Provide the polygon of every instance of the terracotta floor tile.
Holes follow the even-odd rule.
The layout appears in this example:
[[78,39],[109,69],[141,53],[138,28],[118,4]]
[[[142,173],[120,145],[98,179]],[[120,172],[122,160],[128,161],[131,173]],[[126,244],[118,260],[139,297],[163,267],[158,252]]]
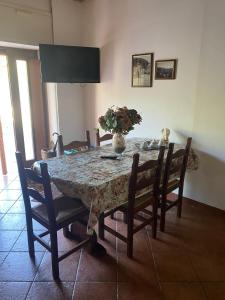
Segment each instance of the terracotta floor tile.
[[116,300],[117,298],[117,284],[115,283],[81,283],[77,282],[75,287],[75,291],[74,295],[73,300],[100,300],[98,299]]
[[[194,300],[208,300],[225,300],[225,242],[224,238],[225,218],[225,212],[185,199],[181,219],[176,217],[176,209],[171,209],[167,215],[165,233],[158,232],[157,241],[151,238],[151,228],[138,232],[134,239],[134,259],[128,259],[126,253],[126,246],[123,242],[106,232],[106,237],[105,241],[98,240],[107,250],[108,255],[103,258],[96,258],[88,254],[86,250],[82,250],[82,255],[80,261],[78,252],[60,262],[60,270],[61,284],[54,282],[52,276],[50,253],[44,252],[44,248],[36,242],[36,261],[34,265],[28,254],[26,230],[21,231],[25,225],[25,219],[21,192],[15,188],[19,186],[18,180],[8,179],[3,182],[0,177],[0,186],[10,183],[11,191],[0,190],[0,299],[16,299],[24,299],[29,290],[28,299],[71,299],[72,295],[75,300],[95,299],[117,299],[117,291],[119,299],[131,299]],[[114,222],[109,218],[105,219],[107,224],[121,233],[126,233],[126,226],[123,222],[121,213],[116,213]],[[74,241],[65,239],[61,230],[58,234],[59,250],[66,251],[74,247]],[[40,224],[34,221],[34,229],[39,233],[44,229]],[[73,294],[74,280],[77,279],[75,290]],[[162,287],[162,293],[160,292],[158,278]],[[30,283],[36,278],[29,292]],[[19,195],[19,200],[14,199]],[[117,280],[119,281],[117,289]],[[152,256],[153,250],[154,260]]]
[[0,251],[10,251],[16,241],[21,233],[21,231],[1,231],[0,229]]
[[205,296],[204,292],[200,284],[196,283],[164,283],[163,282],[162,287],[164,298],[164,300],[207,300]]
[[119,255],[118,260],[118,281],[121,282],[129,282],[147,284],[145,285],[151,284],[155,284],[157,283],[155,269],[153,261],[151,257],[147,256],[137,257],[133,257],[135,258],[131,259],[124,255]]
[[0,282],[0,296],[2,300],[21,300],[25,299],[29,289],[31,283],[27,282]]
[[223,233],[217,234],[210,232],[210,230],[204,230],[196,232],[194,236],[193,233],[189,238],[189,239],[188,243],[186,238],[186,249],[192,253],[201,254],[205,253],[206,254],[219,253],[224,253],[225,251],[225,241],[223,238]]
[[58,282],[60,283],[52,282],[34,282],[31,287],[30,291],[29,291],[27,299],[32,300],[39,300],[43,299],[56,300],[71,300],[74,284],[73,282]]
[[[134,236],[133,247],[133,254],[134,258],[137,257],[145,255],[151,255],[151,250],[150,243],[147,232],[143,229],[135,234]],[[127,251],[127,247],[126,243],[125,243],[119,239],[117,239],[117,245],[118,253],[122,253],[126,256]],[[118,229],[117,231],[121,233]]]
[[191,254],[191,258],[193,266],[197,273],[201,281],[225,281],[225,258],[224,253],[220,253],[216,254],[215,253],[207,254],[201,253],[203,254]]
[[[106,230],[105,232],[105,238],[106,239],[102,240],[98,238],[98,242],[102,244],[106,249],[108,253],[113,254],[113,251],[115,254],[116,248],[116,237],[108,232]],[[108,217],[105,220],[105,224],[109,226],[111,228],[115,230],[116,230],[116,219],[112,220],[110,219],[112,218]],[[96,232],[98,232],[98,224],[96,227]]]
[[43,255],[43,253],[39,252],[36,253],[34,263],[27,252],[11,252],[0,266],[0,281],[32,281],[34,278]]
[[83,251],[81,258],[80,264],[78,270],[78,274],[77,281],[82,282],[116,282],[117,280],[117,263],[116,258],[111,256],[107,254],[106,256],[97,258],[90,255],[87,252]]
[[[59,268],[60,280],[63,281],[75,281],[77,270],[80,255],[80,251],[78,251],[78,252],[71,255],[63,260],[59,263]],[[35,281],[54,281],[53,277],[52,276],[51,255],[49,252],[46,252],[42,261],[38,269],[35,279]],[[64,253],[59,253],[60,256]]]
[[16,176],[0,176],[0,190],[1,190],[3,191],[5,188],[6,190],[9,185],[11,183],[15,180]]
[[7,200],[5,201],[10,200],[8,201],[12,200],[16,200],[20,197],[22,193],[21,190],[9,190],[6,189],[4,190],[0,193],[0,201],[3,200]]
[[160,252],[154,253],[154,258],[156,263],[156,267],[158,272],[160,281],[165,282],[178,281],[197,281],[197,278],[193,268],[191,264],[191,260],[187,254],[181,251],[171,251],[165,252],[164,251]]
[[21,213],[25,214],[25,210],[24,203],[25,202],[17,200],[14,204],[8,211],[8,213],[13,214],[21,214]]
[[8,252],[0,252],[0,265],[2,263],[8,254]]
[[150,234],[149,236],[151,245],[153,251],[157,253],[158,251],[162,252],[163,251],[175,251],[179,250],[182,251],[186,249],[186,247],[183,241],[175,234],[167,231],[165,232],[158,231],[157,234],[157,238],[155,239],[152,238]]
[[63,235],[63,231],[61,230],[57,232],[58,242],[58,250],[61,251],[67,251],[73,248],[74,248],[77,243],[78,242],[65,238]]
[[8,185],[12,182],[12,179],[11,179],[0,177],[0,192],[1,192],[5,189],[6,189]]
[[153,285],[143,285],[139,284],[123,283],[119,283],[118,286],[118,299],[121,300],[149,300],[147,299],[156,300],[162,300],[162,295],[159,288],[157,286]]
[[14,190],[20,190],[21,189],[21,185],[19,180],[13,180],[10,184],[9,182],[8,189],[12,190],[16,189]]
[[[23,231],[20,235],[13,247],[12,250],[13,251],[29,251],[28,248],[27,236],[27,232],[25,231]],[[46,251],[46,250],[39,242],[35,241],[34,243],[35,247],[35,251]],[[49,240],[49,236],[42,238],[47,241]]]
[[[47,229],[35,220],[33,220],[33,230],[36,231],[44,231]],[[25,228],[26,230],[26,225]]]
[[203,283],[203,286],[205,291],[208,298],[208,300],[224,300],[225,298],[225,283],[221,283],[217,282],[219,283]]
[[26,222],[25,214],[6,214],[0,221],[0,230],[15,230],[15,229],[19,230],[23,230],[25,226]]
[[13,205],[16,201],[6,201],[2,200],[1,202],[0,200],[0,213],[4,214],[9,211],[9,210]]

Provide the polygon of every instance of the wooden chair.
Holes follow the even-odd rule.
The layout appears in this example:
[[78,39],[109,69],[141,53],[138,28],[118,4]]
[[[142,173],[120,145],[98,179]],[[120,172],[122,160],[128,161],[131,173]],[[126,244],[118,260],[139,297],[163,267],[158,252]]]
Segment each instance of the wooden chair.
[[[158,160],[149,160],[143,164],[139,165],[139,153],[134,154],[131,174],[129,182],[128,202],[121,206],[106,213],[102,213],[99,219],[99,237],[104,240],[104,229],[117,237],[127,244],[127,256],[131,258],[133,257],[133,235],[147,225],[152,223],[152,234],[154,238],[156,238],[157,222],[157,213],[159,192],[160,178],[163,161],[164,153],[164,147],[161,147],[159,153]],[[108,226],[104,224],[104,219],[113,213],[118,210],[123,212],[127,217],[127,235],[126,237]],[[135,227],[134,224],[134,219],[138,219],[141,223]],[[152,211],[146,209],[150,204],[152,207]],[[146,217],[138,213],[143,212]],[[153,190],[149,188],[153,187]]]
[[[22,159],[21,153],[16,152],[16,156],[19,174],[22,190],[25,207],[29,253],[32,258],[35,254],[34,247],[34,241],[38,241],[41,245],[51,252],[52,264],[52,271],[54,279],[59,279],[59,262],[88,243],[89,242],[89,238],[82,241],[72,249],[60,256],[58,254],[58,250],[57,231],[80,219],[85,218],[89,213],[80,200],[63,196],[53,199],[50,180],[46,163],[40,163],[40,176],[31,169],[25,168]],[[47,229],[46,231],[38,235],[34,234],[32,220],[34,219]],[[42,238],[48,234],[50,235],[50,245],[45,242]],[[31,198],[36,199],[36,206],[32,207],[31,202]],[[29,186],[31,182],[40,187],[37,189]],[[39,192],[40,189],[43,189],[43,192]]]
[[98,128],[96,131],[96,146],[100,146],[101,142],[105,141],[112,140],[113,136],[112,134],[108,133],[100,137],[99,130]]
[[90,133],[87,129],[86,131],[86,141],[73,141],[68,144],[63,146],[63,150],[69,150],[73,149],[82,150],[86,148],[86,149],[90,149],[91,145],[90,140]]
[[[177,205],[177,215],[180,219],[182,210],[183,191],[185,175],[188,161],[188,158],[191,146],[192,139],[190,136],[187,140],[186,146],[184,149],[180,149],[174,152],[174,143],[170,143],[168,152],[166,160],[165,169],[162,184],[160,191],[161,196],[160,199],[160,206],[161,210],[160,227],[161,231],[165,231],[165,224],[166,212],[173,207]],[[176,201],[170,201],[167,196],[167,195],[178,188],[178,196]]]

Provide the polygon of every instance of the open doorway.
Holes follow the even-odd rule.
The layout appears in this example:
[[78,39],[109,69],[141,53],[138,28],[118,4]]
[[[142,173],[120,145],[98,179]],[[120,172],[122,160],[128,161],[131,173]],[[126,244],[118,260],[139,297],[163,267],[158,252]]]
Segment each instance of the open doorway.
[[37,51],[33,50],[10,48],[0,48],[0,157],[1,161],[0,174],[9,175],[17,173],[17,169],[15,157],[15,151],[17,150],[21,152],[24,158],[25,164],[29,167],[36,159],[40,159],[40,149],[47,146],[47,133],[45,104],[43,100],[42,87],[40,76],[40,67],[38,59]]

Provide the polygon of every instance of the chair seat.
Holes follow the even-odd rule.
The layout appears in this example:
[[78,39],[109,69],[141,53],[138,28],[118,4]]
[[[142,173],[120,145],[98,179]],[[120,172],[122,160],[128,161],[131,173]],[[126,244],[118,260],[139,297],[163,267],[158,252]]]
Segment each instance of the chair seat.
[[[63,197],[63,194],[61,193],[53,182],[51,182],[51,188],[53,200],[55,200],[55,199]],[[29,187],[34,189],[36,190],[44,197],[43,185],[41,184],[35,183],[30,181],[28,184]],[[38,202],[34,199],[31,199],[33,203],[34,202]]]
[[[149,192],[145,193],[136,197],[135,200],[134,208],[136,208],[140,206],[144,206],[145,202],[146,204],[146,206],[150,204],[151,201],[153,201],[153,194],[152,192]],[[128,207],[128,202],[126,202],[123,206],[122,204],[122,208],[127,209]]]
[[[87,211],[87,209],[82,203],[80,199],[65,197],[67,196],[63,196],[54,200],[55,215],[57,224],[64,222],[69,219]],[[43,221],[44,223],[49,224],[48,216],[46,207],[44,204],[40,204],[32,208],[32,213]]]

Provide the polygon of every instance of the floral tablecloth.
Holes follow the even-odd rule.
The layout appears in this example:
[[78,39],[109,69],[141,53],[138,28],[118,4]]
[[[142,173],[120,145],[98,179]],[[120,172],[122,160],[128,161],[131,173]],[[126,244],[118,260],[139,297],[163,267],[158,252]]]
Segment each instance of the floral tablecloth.
[[[90,211],[88,226],[88,232],[91,233],[93,228],[96,224],[99,216],[101,212],[117,207],[127,201],[128,187],[128,183],[131,170],[133,153],[140,152],[140,164],[151,159],[157,159],[158,155],[158,150],[145,151],[138,149],[135,144],[142,143],[146,139],[136,138],[130,138],[132,139],[127,139],[126,148],[121,160],[101,159],[101,155],[113,154],[112,146],[108,145],[85,152],[81,152],[74,155],[68,156],[64,155],[56,158],[52,158],[45,161],[48,165],[49,173],[53,182],[62,193],[68,196],[80,198],[85,205]],[[192,149],[191,151],[188,164],[188,169],[194,170],[198,168],[198,158]],[[185,146],[176,144],[175,150],[182,148]],[[166,157],[167,150],[164,156]],[[36,167],[39,165],[36,162]]]

